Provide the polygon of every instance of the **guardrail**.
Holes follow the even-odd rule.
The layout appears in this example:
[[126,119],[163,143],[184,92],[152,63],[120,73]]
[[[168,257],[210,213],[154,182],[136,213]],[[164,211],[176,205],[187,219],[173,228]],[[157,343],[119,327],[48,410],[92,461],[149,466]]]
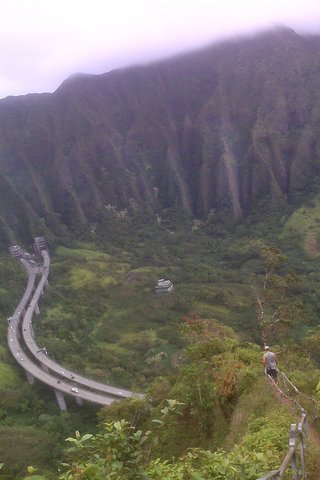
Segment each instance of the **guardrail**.
[[279,384],[281,387],[281,392],[286,391],[287,393],[287,397],[297,409],[301,411],[303,410],[308,412],[308,417],[313,421],[319,417],[320,411],[320,403],[313,398],[299,391],[297,387],[289,380],[285,373],[280,371],[279,374]]
[[[305,463],[305,449],[307,445],[308,435],[308,430],[307,413],[301,405],[302,400],[298,401],[297,398],[291,398],[290,394],[299,397],[299,396],[313,406],[314,412],[317,408],[317,413],[314,417],[318,416],[320,404],[310,397],[300,392],[282,371],[278,373],[279,383],[278,385],[268,374],[267,376],[276,389],[278,390],[281,396],[289,400],[295,408],[299,409],[301,413],[300,422],[291,424],[289,436],[289,448],[279,468],[269,472],[263,476],[258,478],[257,480],[279,480],[283,479],[285,474],[291,474],[292,480],[299,480],[297,479],[307,480],[307,475]],[[282,391],[286,389],[286,393]],[[279,385],[280,383],[282,388]]]

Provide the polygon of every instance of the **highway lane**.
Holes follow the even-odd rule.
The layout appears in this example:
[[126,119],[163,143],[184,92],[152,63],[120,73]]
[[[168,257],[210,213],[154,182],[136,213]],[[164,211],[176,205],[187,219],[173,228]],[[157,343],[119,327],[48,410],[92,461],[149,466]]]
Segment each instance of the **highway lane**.
[[9,348],[12,354],[17,361],[19,360],[20,353],[22,350],[18,339],[19,335],[19,324],[22,314],[26,307],[28,303],[34,289],[36,276],[37,271],[24,259],[20,259],[27,273],[28,277],[27,285],[23,295],[18,305],[14,311],[11,317],[8,318],[9,325],[7,331],[7,340]]
[[28,280],[26,288],[22,297],[11,318],[10,316],[8,320],[13,317],[19,316],[20,319],[20,317],[22,312],[26,307],[34,289],[37,270],[30,265],[25,259],[20,260],[26,271],[28,276]]

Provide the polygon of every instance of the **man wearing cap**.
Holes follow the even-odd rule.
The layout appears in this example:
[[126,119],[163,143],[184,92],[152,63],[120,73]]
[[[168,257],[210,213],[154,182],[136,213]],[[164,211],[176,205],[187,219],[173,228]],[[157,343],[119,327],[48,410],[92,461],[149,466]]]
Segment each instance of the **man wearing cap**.
[[265,368],[266,374],[271,376],[274,381],[277,382],[277,377],[278,373],[277,364],[278,364],[276,355],[272,352],[270,350],[269,346],[266,345],[264,348],[265,352],[263,356],[263,363]]

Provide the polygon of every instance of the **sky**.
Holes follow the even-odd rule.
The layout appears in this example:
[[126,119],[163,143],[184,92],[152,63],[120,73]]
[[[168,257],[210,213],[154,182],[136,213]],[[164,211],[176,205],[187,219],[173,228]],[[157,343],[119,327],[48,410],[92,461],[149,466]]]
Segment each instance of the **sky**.
[[104,73],[120,67],[149,62],[206,45],[222,39],[266,29],[276,25],[285,25],[294,29],[299,33],[320,33],[320,0],[10,0],[1,2],[0,31],[0,97],[55,91],[64,80],[74,73]]

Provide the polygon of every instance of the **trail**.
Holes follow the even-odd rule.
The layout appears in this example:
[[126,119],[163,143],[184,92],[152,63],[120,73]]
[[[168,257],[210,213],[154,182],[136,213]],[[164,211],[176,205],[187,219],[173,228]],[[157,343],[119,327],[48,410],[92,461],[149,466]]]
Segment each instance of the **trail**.
[[[308,416],[307,437],[307,445],[311,445],[315,447],[318,452],[320,452],[320,432],[311,424],[320,416],[320,403],[316,401],[311,397],[300,392],[292,383],[284,373],[280,371],[278,377],[278,384],[276,384],[272,378],[268,374],[267,377],[272,386],[274,395],[289,409],[296,418],[304,412],[306,412]],[[320,455],[318,454],[313,468],[314,472],[317,476],[313,476],[310,478],[320,480]]]

